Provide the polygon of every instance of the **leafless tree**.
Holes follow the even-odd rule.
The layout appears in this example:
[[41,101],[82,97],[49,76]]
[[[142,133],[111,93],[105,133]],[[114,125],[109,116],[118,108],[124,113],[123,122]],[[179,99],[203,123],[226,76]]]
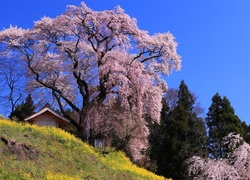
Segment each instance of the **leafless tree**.
[[4,57],[1,57],[0,62],[0,80],[1,78],[0,85],[1,83],[0,89],[1,93],[0,94],[0,104],[3,115],[11,114],[14,110],[16,106],[23,98],[25,81],[24,75],[22,71],[20,65],[21,67],[20,61],[14,59],[10,60],[7,61]]

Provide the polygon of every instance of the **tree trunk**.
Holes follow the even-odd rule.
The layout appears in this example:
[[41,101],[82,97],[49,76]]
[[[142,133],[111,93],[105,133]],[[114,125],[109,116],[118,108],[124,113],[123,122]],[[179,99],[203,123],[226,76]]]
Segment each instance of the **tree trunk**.
[[77,132],[76,136],[82,140],[84,142],[88,142],[88,134],[86,129],[83,125],[79,125],[77,128]]

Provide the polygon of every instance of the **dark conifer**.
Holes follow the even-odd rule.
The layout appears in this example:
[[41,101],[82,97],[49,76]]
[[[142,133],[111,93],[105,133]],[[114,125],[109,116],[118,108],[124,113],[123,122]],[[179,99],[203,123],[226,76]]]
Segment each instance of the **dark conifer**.
[[27,117],[33,114],[35,109],[35,106],[31,95],[29,93],[25,100],[25,102],[23,102],[19,105],[17,105],[14,111],[10,114],[9,118],[12,119],[15,117],[18,121],[22,121]]
[[243,137],[244,141],[246,141],[249,145],[250,143],[250,125],[247,125],[245,121],[244,120],[241,124],[243,128]]
[[223,143],[222,144],[223,137],[227,136],[230,132],[233,132],[239,134],[243,137],[243,133],[244,131],[240,120],[237,115],[236,116],[234,110],[229,101],[226,97],[221,98],[221,96],[217,93],[213,96],[212,101],[212,103],[207,114],[206,123],[209,129],[209,148],[210,154],[214,159],[224,158],[225,154],[225,149]]
[[170,108],[167,101],[163,99],[163,105],[161,117],[161,121],[160,125],[154,125],[151,129],[151,133],[149,141],[150,143],[150,157],[152,161],[156,163],[157,167],[156,173],[163,176],[167,177],[171,177],[174,179],[183,179],[185,170],[186,169],[185,162],[186,159],[193,155],[197,155],[204,156],[204,147],[206,135],[205,126],[203,120],[197,116],[197,115],[194,111],[194,107],[195,101],[186,84],[182,79],[178,92],[178,97],[177,101],[176,106]]

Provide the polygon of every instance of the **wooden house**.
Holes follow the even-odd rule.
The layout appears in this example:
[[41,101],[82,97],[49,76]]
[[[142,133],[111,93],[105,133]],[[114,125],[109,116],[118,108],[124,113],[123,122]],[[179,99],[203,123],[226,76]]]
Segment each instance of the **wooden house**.
[[[46,105],[46,106],[36,113],[24,119],[24,122],[27,122],[31,124],[35,124],[39,126],[48,126],[55,127],[63,129],[67,129],[70,125],[70,121],[66,118],[54,110],[48,105]],[[102,148],[106,146],[105,139],[106,141],[106,136],[102,135],[104,134],[99,133],[91,139],[89,139],[89,143],[95,147],[100,148]]]
[[29,122],[29,123],[38,125],[39,126],[50,126],[54,127],[63,128],[69,124],[70,122],[68,119],[61,115],[57,112],[48,106],[43,107],[41,110],[34,114],[24,119],[25,122]]

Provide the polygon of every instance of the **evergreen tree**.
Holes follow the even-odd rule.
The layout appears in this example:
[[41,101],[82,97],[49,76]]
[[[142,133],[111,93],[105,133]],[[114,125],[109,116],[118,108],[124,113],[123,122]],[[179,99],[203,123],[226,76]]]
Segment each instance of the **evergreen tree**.
[[206,131],[205,124],[202,118],[198,117],[197,113],[195,111],[195,104],[194,95],[189,91],[188,87],[182,79],[179,89],[178,97],[177,106],[176,108],[177,112],[174,111],[176,120],[181,120],[186,127],[187,131],[187,148],[186,156],[195,155],[205,156],[204,151],[206,139]]
[[241,124],[243,128],[243,137],[244,141],[246,141],[249,145],[250,143],[250,125],[247,125],[245,121],[244,120]]
[[31,94],[27,94],[29,95],[27,96],[24,104],[23,109],[24,112],[26,117],[27,117],[33,114],[35,109],[34,101],[33,100]]
[[28,94],[28,95],[25,100],[25,102],[23,102],[19,105],[17,105],[14,111],[10,114],[9,118],[12,119],[15,117],[16,117],[18,121],[22,121],[27,117],[33,114],[35,109],[35,107],[31,94]]
[[213,96],[212,101],[212,103],[207,114],[206,123],[209,129],[209,148],[210,154],[214,159],[224,158],[225,154],[225,149],[223,143],[222,144],[223,137],[227,136],[230,132],[233,132],[241,135],[242,137],[244,131],[240,120],[237,115],[236,116],[234,110],[229,101],[226,97],[221,98],[221,96],[217,93]]
[[182,80],[179,87],[178,95],[178,99],[177,103],[178,105],[182,105],[186,112],[190,114],[194,113],[193,112],[193,108],[195,101],[194,103],[194,99],[188,88],[189,87],[185,84],[184,80]]
[[166,177],[171,177],[174,179],[182,179],[183,173],[185,169],[183,165],[184,160],[187,158],[186,154],[187,144],[187,129],[186,125],[182,121],[178,121],[174,119],[172,112],[166,112],[168,106],[166,102],[163,103],[165,104],[163,107],[161,120],[161,124],[155,124],[150,128],[151,132],[149,137],[150,149],[150,158],[153,163],[155,163],[157,168],[156,171],[157,174],[162,175]]
[[171,177],[174,179],[183,179],[185,170],[186,169],[185,160],[194,155],[204,156],[204,148],[206,133],[205,129],[205,125],[202,119],[194,112],[194,108],[195,102],[193,96],[188,89],[187,85],[182,80],[178,92],[178,98],[177,102],[176,107],[169,107],[168,103],[163,99],[163,106],[161,114],[161,121],[160,125],[155,124],[155,125],[151,127],[151,133],[149,137],[150,147],[150,159],[157,165],[157,169],[156,173],[163,176],[167,177]]

